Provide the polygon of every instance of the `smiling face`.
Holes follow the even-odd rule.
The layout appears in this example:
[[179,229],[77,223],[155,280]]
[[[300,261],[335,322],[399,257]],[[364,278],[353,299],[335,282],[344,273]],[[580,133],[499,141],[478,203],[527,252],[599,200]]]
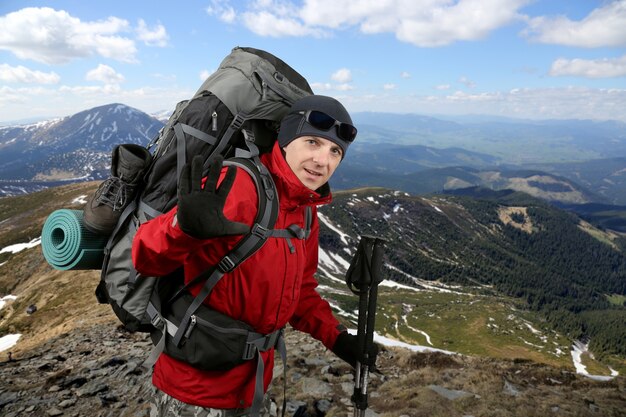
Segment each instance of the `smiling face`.
[[316,190],[328,181],[341,161],[342,159],[342,150],[338,145],[331,141],[317,136],[302,136],[295,139],[283,148],[286,161],[299,180],[308,188],[312,190]]

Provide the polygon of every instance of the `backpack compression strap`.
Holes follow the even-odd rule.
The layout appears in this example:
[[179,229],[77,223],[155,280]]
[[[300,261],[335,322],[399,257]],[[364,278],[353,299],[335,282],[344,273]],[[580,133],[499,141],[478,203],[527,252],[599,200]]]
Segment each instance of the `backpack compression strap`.
[[178,122],[173,127],[177,144],[177,178],[180,178],[181,171],[187,160],[186,151],[186,139],[185,135],[190,135],[214,147],[209,156],[208,160],[212,155],[225,154],[227,147],[232,146],[231,141],[234,134],[241,130],[244,134],[246,141],[249,133],[242,129],[242,125],[250,118],[246,113],[238,112],[234,117],[228,128],[219,140],[217,138],[189,125]]

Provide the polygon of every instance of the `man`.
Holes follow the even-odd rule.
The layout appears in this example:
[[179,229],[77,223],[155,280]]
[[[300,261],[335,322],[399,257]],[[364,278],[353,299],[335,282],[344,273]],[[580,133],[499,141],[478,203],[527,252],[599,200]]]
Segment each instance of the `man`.
[[[348,334],[333,315],[328,303],[322,299],[315,289],[318,284],[314,276],[317,269],[319,227],[315,207],[332,201],[328,181],[345,156],[349,146],[357,134],[347,110],[335,99],[324,96],[309,96],[296,101],[282,122],[277,142],[271,152],[262,156],[262,161],[272,175],[278,191],[279,214],[274,228],[283,229],[295,224],[304,230],[307,207],[311,208],[313,215],[310,236],[305,239],[270,238],[256,253],[220,280],[205,303],[215,310],[251,325],[257,333],[269,334],[289,324],[296,329],[310,334],[354,367],[357,355],[355,337]],[[186,282],[219,262],[233,247],[254,222],[257,209],[256,188],[251,177],[244,170],[221,169],[220,182],[209,173],[205,187],[217,188],[217,193],[201,193],[199,184],[194,188],[194,181],[199,181],[201,158],[196,158],[192,164],[184,168],[179,187],[179,205],[169,212],[143,224],[139,229],[133,243],[133,261],[138,273],[149,276],[164,276],[183,265]],[[152,410],[154,416],[182,415],[219,416],[248,415],[255,389],[256,361],[248,361],[227,371],[202,371],[162,353],[154,366],[153,383],[159,391]],[[265,392],[271,382],[274,354],[273,349],[261,353],[265,371],[263,378]],[[231,188],[224,201],[216,202],[221,187]],[[189,290],[195,296],[199,290],[197,285]],[[262,415],[270,415],[267,406]]]

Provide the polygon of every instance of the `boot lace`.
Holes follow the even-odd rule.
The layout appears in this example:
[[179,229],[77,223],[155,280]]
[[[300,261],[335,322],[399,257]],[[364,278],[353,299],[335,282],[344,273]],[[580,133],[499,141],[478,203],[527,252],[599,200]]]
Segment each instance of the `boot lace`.
[[129,186],[118,177],[110,177],[101,184],[96,193],[96,200],[98,203],[106,205],[110,207],[115,211],[119,211],[124,208],[132,192]]

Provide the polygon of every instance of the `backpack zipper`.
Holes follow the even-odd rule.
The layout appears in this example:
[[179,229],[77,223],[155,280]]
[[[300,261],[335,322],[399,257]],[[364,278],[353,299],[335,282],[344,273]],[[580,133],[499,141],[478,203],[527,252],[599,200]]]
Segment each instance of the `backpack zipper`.
[[213,111],[212,116],[211,114],[212,122],[212,129],[213,131],[217,131],[217,120],[218,116],[216,111]]
[[190,320],[190,322],[185,332],[184,336],[185,340],[189,338],[192,331],[196,324],[197,320],[195,315],[191,315]]

